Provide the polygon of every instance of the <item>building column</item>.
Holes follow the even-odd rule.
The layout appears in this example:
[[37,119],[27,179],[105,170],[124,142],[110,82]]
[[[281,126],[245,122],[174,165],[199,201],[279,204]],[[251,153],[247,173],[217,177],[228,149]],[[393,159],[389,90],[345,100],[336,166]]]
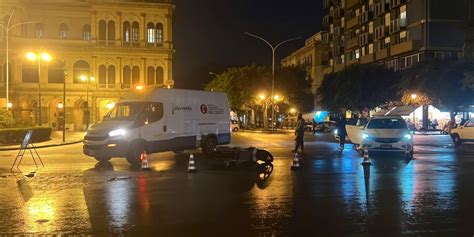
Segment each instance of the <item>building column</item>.
[[174,82],[172,78],[172,59],[170,54],[169,56],[171,57],[166,58],[166,76],[164,78],[164,83],[166,86],[170,86],[172,87],[174,86]]
[[164,29],[164,40],[163,38],[165,45],[166,43],[168,44],[168,48],[171,49],[173,48],[173,43],[172,26],[172,15],[170,14],[166,14],[165,17],[166,17]]
[[[116,23],[116,32],[115,30],[116,36],[116,41],[119,41],[119,43],[121,46],[122,34],[123,36],[122,31],[122,14],[121,12],[117,12],[118,18],[118,23]],[[117,27],[118,25],[118,29]]]
[[140,29],[140,35],[141,37],[140,42],[140,46],[142,47],[146,46],[146,41],[147,37],[146,33],[146,14],[144,13],[141,14],[142,18],[142,23]]
[[94,10],[92,13],[91,29],[92,39],[92,40],[96,40],[96,44],[97,43],[98,37],[98,28],[97,15],[97,11]]
[[146,58],[141,58],[142,73],[140,73],[140,84],[142,85],[146,85],[146,71],[147,73],[146,64]]

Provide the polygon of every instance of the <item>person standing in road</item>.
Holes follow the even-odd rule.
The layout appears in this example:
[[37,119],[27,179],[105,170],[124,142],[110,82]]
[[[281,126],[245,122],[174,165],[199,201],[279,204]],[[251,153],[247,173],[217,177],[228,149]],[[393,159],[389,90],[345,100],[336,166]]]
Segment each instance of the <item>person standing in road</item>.
[[298,148],[301,147],[301,150],[303,154],[304,152],[304,137],[305,125],[305,121],[302,117],[302,115],[303,114],[299,113],[297,119],[298,120],[297,123],[295,131],[295,137],[296,135],[295,142],[295,147],[293,151],[293,152],[297,153],[298,152]]
[[345,140],[347,135],[346,126],[346,122],[345,111],[340,114],[337,125],[339,139],[340,145],[339,149],[340,151],[344,150]]

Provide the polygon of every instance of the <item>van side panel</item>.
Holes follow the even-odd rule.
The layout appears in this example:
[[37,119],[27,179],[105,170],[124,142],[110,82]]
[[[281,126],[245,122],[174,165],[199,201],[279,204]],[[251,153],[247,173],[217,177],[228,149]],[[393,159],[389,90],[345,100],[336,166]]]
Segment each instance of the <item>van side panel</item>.
[[220,93],[202,91],[167,89],[156,89],[148,98],[149,101],[164,102],[164,114],[163,121],[166,126],[166,133],[165,137],[159,141],[153,141],[154,150],[158,151],[173,150],[194,149],[200,145],[199,141],[209,135],[215,135],[218,140],[218,144],[229,144],[231,140],[230,123],[230,113],[226,94]]

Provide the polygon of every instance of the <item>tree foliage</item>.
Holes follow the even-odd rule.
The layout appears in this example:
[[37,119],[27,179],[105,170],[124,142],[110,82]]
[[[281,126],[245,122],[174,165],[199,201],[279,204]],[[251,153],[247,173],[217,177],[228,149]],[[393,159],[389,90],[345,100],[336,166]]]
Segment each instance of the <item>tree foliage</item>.
[[11,111],[4,108],[0,108],[0,128],[6,128],[12,126],[14,123],[13,115]]
[[469,61],[427,60],[404,72],[400,86],[400,90],[408,92],[425,94],[429,98],[432,105],[442,110],[452,112],[456,111],[458,106],[468,106],[474,104],[474,64]]
[[317,92],[318,97],[318,101],[325,109],[336,112],[341,108],[345,108],[354,111],[362,111],[365,109],[373,109],[377,107],[399,98],[399,89],[398,85],[399,79],[396,73],[383,67],[383,65],[367,64],[356,64],[347,67],[342,71],[328,75],[324,78],[320,87]]
[[[240,112],[247,110],[256,104],[256,97],[264,92],[269,97],[271,93],[272,80],[271,69],[267,67],[253,65],[248,66],[230,68],[215,77],[212,81],[205,85],[204,89],[210,91],[226,92],[228,96],[230,106],[233,111]],[[281,68],[276,71],[275,75],[275,93],[284,98],[284,103],[289,103],[305,111],[311,111],[313,108],[313,96],[311,92],[311,80],[307,78],[307,74],[305,70],[300,68]]]

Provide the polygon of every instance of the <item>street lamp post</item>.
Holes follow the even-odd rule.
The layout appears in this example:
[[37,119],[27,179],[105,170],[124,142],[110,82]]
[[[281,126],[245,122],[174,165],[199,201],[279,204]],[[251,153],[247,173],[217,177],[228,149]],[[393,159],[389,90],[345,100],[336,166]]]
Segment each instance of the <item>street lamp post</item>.
[[33,53],[34,52],[29,52],[26,54],[26,58],[31,61],[37,61],[38,73],[38,109],[39,107],[38,114],[38,125],[41,126],[42,124],[42,108],[41,79],[41,62],[42,60],[48,62],[50,62],[52,58],[50,54],[43,52],[40,51],[42,50],[38,50],[37,54]]
[[261,94],[260,93],[259,98],[262,102],[263,124],[263,129],[266,129],[267,127],[268,120],[267,117],[267,108],[266,104],[267,106],[266,96],[264,94]]
[[301,39],[301,37],[292,38],[287,40],[285,40],[275,45],[273,45],[263,38],[254,34],[248,33],[249,32],[244,32],[245,34],[258,39],[264,42],[271,48],[272,52],[272,92],[271,96],[272,100],[271,99],[272,105],[271,111],[272,115],[272,132],[274,129],[274,91],[275,85],[274,87],[275,73],[275,53],[278,48],[284,44],[295,40]]
[[66,83],[67,75],[68,75],[66,71],[64,71],[63,91],[63,110],[63,132],[62,136],[63,144],[66,140],[65,138],[66,136]]
[[86,125],[87,129],[86,130],[89,128],[90,120],[89,100],[89,89],[90,81],[95,81],[95,78],[93,77],[88,77],[84,75],[82,75],[80,79],[84,82],[87,82],[86,97],[86,102],[87,106],[86,110],[87,112],[86,121]]
[[6,80],[5,84],[6,88],[6,109],[8,110],[9,108],[8,103],[10,103],[9,100],[9,34],[10,30],[11,30],[21,25],[28,24],[38,23],[38,21],[30,22],[22,22],[12,25],[10,25],[14,12],[14,10],[12,10],[11,14],[10,14],[6,25],[0,23],[0,28],[1,28],[5,31],[6,35]]
[[412,94],[411,96],[413,107],[413,124],[415,131],[416,129],[416,124],[415,119],[416,119],[415,115],[416,107],[415,101],[417,97],[417,94]]

